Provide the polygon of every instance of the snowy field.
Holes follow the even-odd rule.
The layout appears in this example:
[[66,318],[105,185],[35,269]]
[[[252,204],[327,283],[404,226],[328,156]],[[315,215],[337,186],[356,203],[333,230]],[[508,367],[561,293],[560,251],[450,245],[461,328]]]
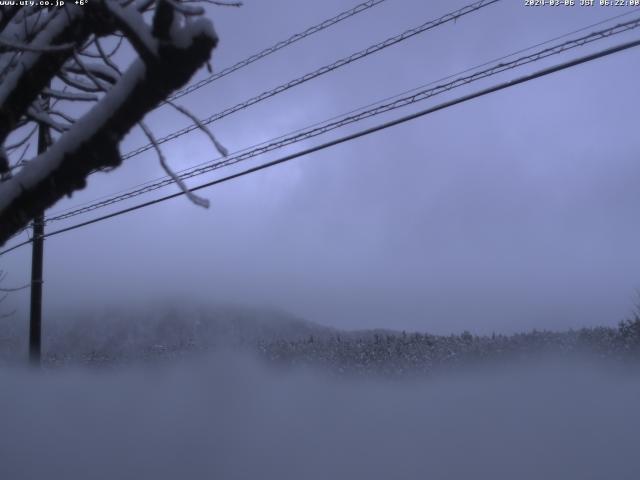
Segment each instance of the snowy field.
[[0,479],[402,479],[640,479],[640,412],[640,375],[617,367],[595,366],[589,362],[553,362],[453,373],[420,380],[389,380],[337,379],[305,370],[267,368],[247,355],[217,353],[157,366],[121,367],[105,370],[58,368],[36,373],[10,366],[0,371]]

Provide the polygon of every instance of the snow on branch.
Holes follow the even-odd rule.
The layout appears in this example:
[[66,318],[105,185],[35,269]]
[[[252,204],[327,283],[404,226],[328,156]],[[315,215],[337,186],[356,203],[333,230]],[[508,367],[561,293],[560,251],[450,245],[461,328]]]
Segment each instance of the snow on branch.
[[85,93],[75,92],[70,92],[62,90],[56,90],[48,88],[43,89],[43,94],[49,97],[63,100],[74,101],[88,101],[93,102],[97,101],[99,97],[97,95]]
[[144,122],[138,122],[145,135],[152,145],[158,156],[161,165],[164,170],[173,180],[178,186],[182,192],[186,194],[187,198],[195,204],[205,208],[209,208],[210,204],[208,200],[191,192],[182,179],[170,168],[162,151],[150,129],[146,125]]
[[140,12],[135,7],[123,7],[116,2],[107,2],[106,4],[108,9],[112,14],[118,29],[122,31],[141,57],[148,63],[157,57],[158,51],[157,39],[152,35],[150,27],[145,21]]
[[112,84],[116,82],[119,76],[119,71],[108,65],[96,62],[85,62],[78,55],[74,55],[73,62],[68,62],[64,67],[66,72],[77,74],[90,74],[95,77]]
[[[9,134],[13,130],[28,108],[71,54],[73,50],[66,49],[59,51],[51,51],[47,52],[35,51],[22,52],[16,60],[15,64],[4,77],[0,89],[0,144],[4,142]],[[65,9],[67,15],[55,15],[30,43],[30,47],[37,49],[45,48],[56,45],[66,45],[70,43],[82,44],[91,32],[89,22],[82,22],[84,9],[73,6]],[[5,172],[7,165],[0,165],[0,174]]]
[[196,7],[188,5],[182,4],[179,2],[171,0],[166,0],[174,9],[176,11],[180,13],[185,16],[198,16],[204,14],[204,9],[201,7]]
[[[121,140],[134,126],[142,122],[146,114],[165,101],[172,92],[184,86],[198,69],[207,64],[218,39],[210,22],[202,17],[187,21],[183,9],[176,11],[173,5],[178,1],[148,1],[112,0],[96,4],[96,10],[71,6],[60,10],[66,12],[52,17],[29,44],[36,47],[74,43],[77,49],[48,52],[22,51],[9,67],[0,87],[0,146],[22,125],[35,121],[47,124],[59,131],[55,142],[44,152],[27,161],[20,160],[21,167],[10,177],[3,173],[14,171],[5,161],[9,151],[2,149],[4,160],[0,157],[0,171],[6,180],[0,182],[0,245],[25,226],[36,215],[67,195],[85,187],[90,172],[117,167],[122,161],[118,146]],[[94,101],[77,120],[67,115],[58,107],[43,111],[37,107],[37,98],[52,98],[61,103],[79,100]],[[118,29],[137,50],[139,57],[121,74],[113,55],[123,39],[113,35]],[[147,25],[140,12],[155,9],[152,26]],[[203,129],[219,151],[226,152],[210,131]],[[106,35],[113,39],[105,48],[97,40]],[[163,155],[159,152],[160,163],[170,175],[170,169]],[[202,206],[207,202],[194,195],[191,199]],[[189,112],[179,107],[179,111],[193,119]],[[145,126],[147,136],[154,138],[152,132]],[[64,123],[57,122],[52,116],[58,116]],[[21,136],[20,145],[29,143]],[[117,42],[115,51],[110,49]]]
[[210,139],[214,146],[217,150],[222,156],[227,157],[228,155],[228,151],[217,139],[208,127],[203,124],[197,117],[188,110],[181,106],[170,100],[166,100],[166,103],[170,105],[175,109],[192,120],[195,125]]
[[31,119],[38,123],[46,125],[56,131],[60,132],[64,132],[69,129],[69,125],[63,125],[51,118],[48,112],[41,109],[39,110],[32,106],[27,109],[27,116]]

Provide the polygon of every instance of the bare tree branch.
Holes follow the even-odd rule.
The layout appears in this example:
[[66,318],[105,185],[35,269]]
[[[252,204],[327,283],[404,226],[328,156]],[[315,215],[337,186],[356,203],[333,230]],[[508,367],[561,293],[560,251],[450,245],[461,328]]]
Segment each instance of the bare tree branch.
[[49,88],[43,89],[43,93],[51,98],[72,101],[86,101],[95,102],[100,98],[97,95],[85,93],[73,92],[69,92],[62,90],[54,90]]
[[209,128],[204,125],[196,116],[189,111],[183,107],[170,100],[166,100],[166,103],[170,105],[182,114],[186,116],[193,121],[193,122],[200,130],[204,132],[211,141],[219,153],[224,157],[228,156],[228,150],[221,144],[219,142]]
[[7,50],[25,51],[30,52],[46,53],[63,51],[67,50],[71,50],[75,48],[75,44],[71,43],[60,45],[56,45],[40,47],[34,47],[30,45],[11,41],[11,40],[0,37],[0,46],[4,47]]

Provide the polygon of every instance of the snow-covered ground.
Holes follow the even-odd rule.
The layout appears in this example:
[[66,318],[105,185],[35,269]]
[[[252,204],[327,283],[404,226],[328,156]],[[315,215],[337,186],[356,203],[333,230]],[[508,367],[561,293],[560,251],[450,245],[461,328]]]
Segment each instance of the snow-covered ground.
[[110,370],[52,369],[37,373],[11,366],[0,371],[0,478],[14,480],[39,478],[54,479],[368,479],[640,479],[640,458],[637,454],[640,441],[640,375],[615,367],[567,360],[452,373],[421,380],[336,379],[313,371],[290,369],[275,372],[245,354],[216,352],[157,366],[144,365]]

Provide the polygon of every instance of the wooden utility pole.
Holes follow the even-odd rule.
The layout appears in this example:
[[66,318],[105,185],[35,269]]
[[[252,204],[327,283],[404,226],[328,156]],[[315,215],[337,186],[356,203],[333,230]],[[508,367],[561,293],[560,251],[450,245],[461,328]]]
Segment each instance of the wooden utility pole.
[[[42,301],[43,268],[44,230],[44,211],[34,217],[33,226],[32,252],[31,287],[30,312],[29,347],[29,355],[30,361],[33,366],[39,366],[41,361],[41,323]],[[38,126],[38,154],[45,152],[49,143],[49,134],[48,127],[41,123]]]

